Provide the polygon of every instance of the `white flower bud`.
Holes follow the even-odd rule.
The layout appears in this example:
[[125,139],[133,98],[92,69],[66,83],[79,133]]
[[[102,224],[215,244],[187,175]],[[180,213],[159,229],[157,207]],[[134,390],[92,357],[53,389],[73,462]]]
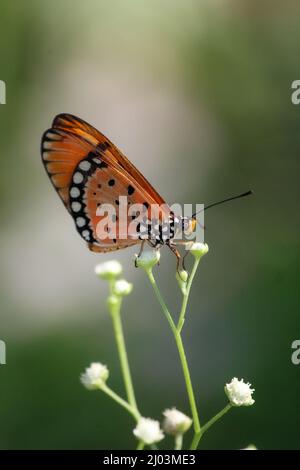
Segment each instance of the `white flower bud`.
[[89,367],[85,369],[85,372],[80,376],[80,380],[83,385],[89,390],[93,390],[100,389],[101,387],[106,381],[108,379],[109,373],[107,366],[100,363],[92,363]]
[[134,428],[133,433],[139,440],[148,445],[153,444],[160,441],[164,438],[164,435],[160,428],[159,421],[148,418],[141,417],[138,422],[137,426]]
[[176,278],[183,295],[185,295],[186,291],[186,285],[188,278],[188,272],[184,270],[180,270],[179,273],[177,270],[176,274]]
[[145,252],[144,250],[140,256],[136,255],[135,256],[135,260],[137,267],[140,267],[147,271],[152,269],[154,265],[155,265],[159,262],[160,258],[160,251],[158,250],[146,250]]
[[248,446],[240,450],[257,450],[257,447],[254,445],[253,444],[249,444]]
[[248,406],[253,405],[255,401],[252,397],[252,393],[254,392],[254,389],[251,389],[251,383],[245,383],[243,379],[239,380],[236,377],[231,380],[231,382],[225,385],[225,392],[232,406]]
[[175,407],[171,409],[166,409],[163,413],[165,418],[163,424],[163,428],[166,433],[170,434],[175,436],[179,434],[184,434],[190,427],[192,423],[192,419],[176,409]]
[[111,260],[111,261],[104,262],[97,265],[96,264],[95,270],[95,274],[100,278],[106,280],[111,280],[117,278],[122,272],[122,266],[119,262],[115,260]]
[[118,296],[125,296],[130,294],[133,288],[133,285],[125,280],[123,279],[119,280],[117,280],[114,286],[114,294]]
[[107,304],[108,308],[110,311],[114,309],[116,307],[120,306],[120,298],[118,296],[114,295],[110,295],[107,299]]
[[206,243],[194,242],[196,243],[192,243],[192,244],[189,248],[189,250],[194,257],[198,259],[199,257],[199,259],[207,253],[208,253],[209,249],[208,245]]

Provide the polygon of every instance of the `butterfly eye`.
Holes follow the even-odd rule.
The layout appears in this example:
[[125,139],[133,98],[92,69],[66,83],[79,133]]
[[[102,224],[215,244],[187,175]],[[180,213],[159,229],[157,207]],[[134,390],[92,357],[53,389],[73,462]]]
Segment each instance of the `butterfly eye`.
[[195,225],[193,219],[185,218],[183,219],[182,220],[182,229],[186,235],[190,235],[194,230],[195,229]]

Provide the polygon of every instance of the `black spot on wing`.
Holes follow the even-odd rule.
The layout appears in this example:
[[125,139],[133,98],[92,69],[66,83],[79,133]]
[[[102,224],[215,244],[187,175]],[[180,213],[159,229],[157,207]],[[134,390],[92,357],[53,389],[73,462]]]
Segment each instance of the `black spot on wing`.
[[135,190],[133,186],[131,185],[129,185],[127,191],[128,189],[128,195],[132,195],[133,194]]
[[110,143],[106,141],[101,143],[96,146],[96,150],[100,152],[105,152],[109,147],[110,149]]
[[102,169],[108,167],[108,164],[102,160],[101,159],[99,155],[100,154],[95,151],[91,151],[87,154],[86,159],[90,161],[93,160],[95,164],[96,163],[95,159],[96,161],[97,159],[97,167]]

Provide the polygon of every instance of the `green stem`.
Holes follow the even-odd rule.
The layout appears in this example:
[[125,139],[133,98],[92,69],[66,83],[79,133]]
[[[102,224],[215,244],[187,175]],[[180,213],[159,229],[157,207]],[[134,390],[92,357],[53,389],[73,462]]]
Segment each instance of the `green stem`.
[[183,344],[182,339],[180,333],[176,331],[175,335],[174,335],[181,362],[183,372],[185,380],[191,411],[193,419],[193,425],[195,433],[199,433],[201,428],[200,426],[200,422],[198,414],[196,402],[194,393],[191,379],[188,365]]
[[148,277],[153,288],[167,320],[169,323],[173,333],[176,343],[181,363],[185,381],[188,396],[193,420],[194,429],[195,433],[200,433],[200,423],[194,394],[191,379],[188,365],[185,353],[183,344],[180,333],[177,329],[175,324],[161,294],[153,275],[152,270],[147,270]]
[[144,442],[140,441],[137,446],[136,449],[137,450],[143,450],[145,445]]
[[195,260],[190,276],[189,276],[186,289],[183,295],[183,300],[181,309],[178,322],[177,327],[178,332],[180,333],[184,324],[187,305],[189,297],[191,286],[192,284],[201,258],[195,258]]
[[162,309],[165,316],[171,328],[174,335],[178,332],[177,331],[176,326],[163,298],[153,275],[152,270],[146,270],[147,274],[149,278],[151,284],[154,290]]
[[175,445],[174,450],[180,450],[182,449],[183,439],[183,435],[181,434],[179,434],[175,436]]
[[137,422],[139,420],[140,416],[137,410],[133,407],[127,402],[123,399],[110,388],[105,384],[102,384],[101,389],[106,394],[121,406],[127,410],[134,418]]
[[195,434],[192,442],[190,450],[196,450],[203,435],[207,430],[232,408],[232,406],[229,402],[223,409],[212,418],[203,426],[202,427],[200,432]]
[[121,367],[124,382],[128,401],[131,407],[135,409],[137,414],[139,415],[134,392],[130,370],[124,337],[122,325],[120,312],[121,304],[121,300],[116,297],[117,302],[111,302],[110,307],[110,311],[112,319],[115,337],[117,345]]
[[232,406],[229,402],[223,409],[207,422],[202,428],[202,435],[216,422],[233,407]]

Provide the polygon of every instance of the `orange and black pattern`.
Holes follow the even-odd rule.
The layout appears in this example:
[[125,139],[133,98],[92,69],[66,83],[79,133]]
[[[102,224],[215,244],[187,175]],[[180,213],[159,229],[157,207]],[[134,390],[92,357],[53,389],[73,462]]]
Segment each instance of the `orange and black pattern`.
[[[151,204],[164,205],[164,211],[163,218],[169,218],[171,213],[161,197],[144,177],[113,143],[97,130],[82,120],[69,114],[60,114],[54,120],[51,128],[46,131],[42,138],[41,149],[42,159],[46,170],[55,188],[75,222],[76,228],[91,250],[100,252],[111,251],[139,243],[142,240],[132,238],[129,233],[124,233],[128,226],[122,227],[118,220],[118,205],[120,196],[127,196],[128,206],[138,203],[143,205],[146,215],[150,217],[148,210]],[[116,207],[116,223],[117,229],[115,237],[97,237],[96,228],[101,218],[97,213],[97,209],[104,204],[110,204]]]

